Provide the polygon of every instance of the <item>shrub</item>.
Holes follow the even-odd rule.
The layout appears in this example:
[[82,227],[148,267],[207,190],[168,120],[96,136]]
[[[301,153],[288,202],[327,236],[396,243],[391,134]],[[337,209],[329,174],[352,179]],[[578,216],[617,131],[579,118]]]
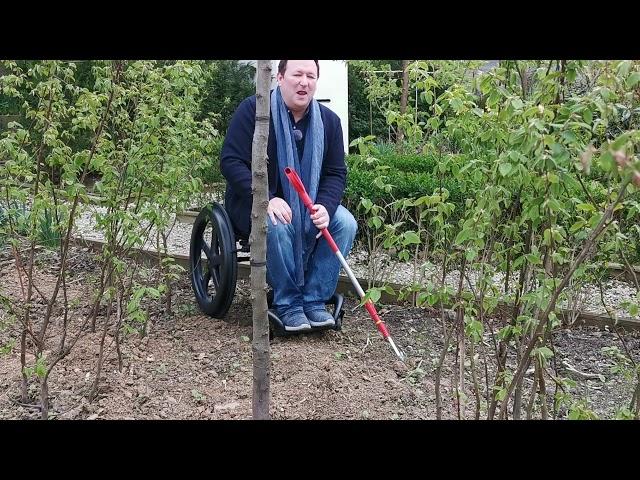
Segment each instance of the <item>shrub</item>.
[[224,139],[223,137],[219,137],[212,140],[207,150],[207,154],[209,158],[208,162],[204,163],[196,169],[195,174],[196,178],[200,178],[205,185],[210,185],[214,183],[224,183],[225,180],[220,171],[220,155],[222,146]]
[[[449,191],[449,201],[456,205],[455,211],[461,212],[467,195],[457,179],[450,177],[445,177],[440,180],[436,172],[438,161],[437,156],[388,154],[379,156],[374,162],[378,169],[372,168],[371,160],[368,162],[359,155],[349,155],[346,159],[349,169],[345,194],[345,203],[349,206],[356,205],[363,196],[378,204],[388,203],[395,199],[432,195],[441,186]],[[392,190],[388,192],[376,186],[375,178],[384,176],[384,183],[392,185]]]

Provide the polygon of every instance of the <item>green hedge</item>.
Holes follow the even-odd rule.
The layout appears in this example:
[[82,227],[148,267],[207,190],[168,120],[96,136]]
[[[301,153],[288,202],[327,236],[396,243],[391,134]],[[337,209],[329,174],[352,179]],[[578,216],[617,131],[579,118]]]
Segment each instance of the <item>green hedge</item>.
[[438,162],[437,157],[412,154],[414,155],[405,154],[407,155],[390,155],[382,157],[380,159],[384,165],[388,165],[397,170],[402,172],[413,173],[427,173],[431,174]]
[[[361,197],[368,198],[375,203],[382,204],[397,199],[409,197],[419,197],[425,195],[432,195],[440,186],[440,179],[434,172],[437,165],[437,157],[416,155],[386,155],[378,157],[379,164],[391,167],[383,173],[386,177],[385,183],[393,185],[392,193],[387,193],[374,185],[374,180],[381,174],[374,170],[372,166],[363,164],[359,155],[350,155],[345,158],[349,169],[345,194],[345,202],[351,206],[357,205]],[[446,176],[442,180],[442,187],[448,190],[450,195],[448,200],[456,205],[454,212],[461,212],[467,195],[458,181],[450,176]]]

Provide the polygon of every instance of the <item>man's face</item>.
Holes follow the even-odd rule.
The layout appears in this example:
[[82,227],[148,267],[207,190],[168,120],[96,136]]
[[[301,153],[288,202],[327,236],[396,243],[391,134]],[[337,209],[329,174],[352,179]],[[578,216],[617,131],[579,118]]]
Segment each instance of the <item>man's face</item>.
[[278,73],[277,80],[280,87],[284,102],[291,111],[301,113],[305,111],[312,99],[315,93],[318,75],[317,68],[314,60],[288,60],[284,75]]

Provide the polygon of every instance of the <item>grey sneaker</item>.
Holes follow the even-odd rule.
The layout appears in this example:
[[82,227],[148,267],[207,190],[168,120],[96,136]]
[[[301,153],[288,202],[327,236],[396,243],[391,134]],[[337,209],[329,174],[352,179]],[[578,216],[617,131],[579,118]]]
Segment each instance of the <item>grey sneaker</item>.
[[332,315],[328,311],[324,310],[315,310],[305,311],[305,315],[308,317],[309,322],[312,327],[331,326],[335,325],[335,321]]
[[283,324],[286,331],[299,331],[311,329],[311,326],[308,319],[302,311],[296,311],[285,314],[279,316]]

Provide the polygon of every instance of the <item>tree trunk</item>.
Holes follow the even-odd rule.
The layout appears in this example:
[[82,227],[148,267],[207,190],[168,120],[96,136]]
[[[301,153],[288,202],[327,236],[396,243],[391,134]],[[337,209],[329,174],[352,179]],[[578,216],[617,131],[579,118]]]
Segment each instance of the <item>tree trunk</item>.
[[266,285],[266,240],[267,226],[265,221],[268,204],[267,147],[269,129],[270,103],[271,62],[267,60],[257,60],[256,103],[256,123],[252,147],[252,225],[250,238],[251,252],[251,292],[253,319],[253,338],[252,342],[253,362],[253,380],[252,413],[254,419],[269,419],[270,375],[270,359],[269,328],[267,312]]
[[[403,79],[402,80],[402,91],[400,105],[400,114],[404,115],[406,111],[408,100],[409,79],[408,76],[408,60],[402,60]],[[404,130],[400,125],[398,129],[398,134],[396,140],[396,145],[401,145],[404,139]]]

